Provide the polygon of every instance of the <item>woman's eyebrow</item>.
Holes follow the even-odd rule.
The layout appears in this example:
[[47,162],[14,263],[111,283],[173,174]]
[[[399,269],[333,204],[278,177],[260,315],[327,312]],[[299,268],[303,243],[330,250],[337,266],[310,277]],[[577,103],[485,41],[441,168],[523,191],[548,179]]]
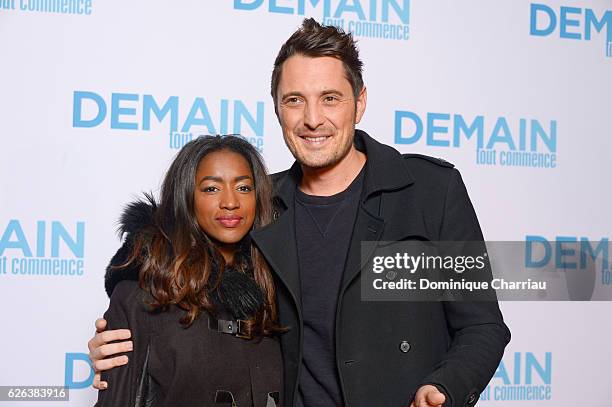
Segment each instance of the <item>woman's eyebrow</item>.
[[[202,183],[201,182],[209,180],[217,182],[221,182],[223,181],[222,177],[214,176],[205,176],[198,182]],[[242,175],[234,178],[234,181],[239,181],[243,180],[248,179],[252,180],[252,177],[249,175]]]

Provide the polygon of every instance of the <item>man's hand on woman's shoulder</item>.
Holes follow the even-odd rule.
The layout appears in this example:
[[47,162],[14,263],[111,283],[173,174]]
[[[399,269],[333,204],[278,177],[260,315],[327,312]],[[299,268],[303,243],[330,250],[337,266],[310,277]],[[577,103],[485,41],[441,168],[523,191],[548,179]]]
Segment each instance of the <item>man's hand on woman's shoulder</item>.
[[128,364],[128,357],[124,355],[113,357],[111,356],[121,353],[132,351],[133,345],[133,341],[127,341],[131,336],[131,331],[127,329],[105,330],[107,323],[105,319],[100,318],[95,321],[96,333],[94,337],[88,341],[89,356],[95,373],[94,378],[93,387],[99,390],[105,390],[108,386],[108,382],[101,382],[101,372],[123,365]]

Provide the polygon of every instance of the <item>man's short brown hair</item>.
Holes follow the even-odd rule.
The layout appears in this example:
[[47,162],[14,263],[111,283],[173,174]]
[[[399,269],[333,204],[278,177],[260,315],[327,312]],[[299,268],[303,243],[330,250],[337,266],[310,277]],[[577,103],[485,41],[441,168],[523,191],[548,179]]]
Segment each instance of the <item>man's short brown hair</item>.
[[319,57],[330,56],[341,60],[345,69],[346,78],[350,83],[356,100],[363,87],[362,68],[363,64],[359,57],[358,49],[351,33],[346,33],[340,28],[333,26],[323,26],[311,17],[303,20],[302,25],[282,46],[275,60],[271,81],[271,93],[274,103],[276,113],[277,109],[277,91],[283,64],[288,58],[294,55],[303,55],[309,57]]

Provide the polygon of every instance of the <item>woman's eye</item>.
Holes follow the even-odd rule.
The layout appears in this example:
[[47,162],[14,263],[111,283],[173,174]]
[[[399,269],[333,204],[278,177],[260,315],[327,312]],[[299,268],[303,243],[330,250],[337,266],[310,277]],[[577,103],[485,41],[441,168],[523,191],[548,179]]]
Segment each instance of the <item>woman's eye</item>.
[[244,186],[240,186],[236,189],[241,192],[249,192],[253,190],[253,188],[252,187],[247,185],[242,185]]
[[203,192],[215,192],[219,190],[217,187],[213,186],[207,186],[202,189]]

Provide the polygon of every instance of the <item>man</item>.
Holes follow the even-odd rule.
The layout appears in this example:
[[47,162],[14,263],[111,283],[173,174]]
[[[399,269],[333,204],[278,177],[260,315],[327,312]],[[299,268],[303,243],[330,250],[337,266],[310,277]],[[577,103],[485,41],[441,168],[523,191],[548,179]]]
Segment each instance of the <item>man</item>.
[[[276,190],[276,222],[250,234],[275,273],[280,323],[290,329],[281,338],[284,375],[283,406],[472,406],[494,373],[510,337],[496,302],[361,302],[360,277],[360,242],[413,240],[446,241],[474,241],[483,239],[477,219],[458,171],[450,163],[423,156],[402,154],[354,128],[365,112],[367,96],[361,73],[362,66],[353,38],[334,27],[321,26],[312,19],[307,19],[282,47],[276,59],[271,84],[272,95],[285,142],[297,161],[290,169],[273,176]],[[107,343],[130,338],[128,330],[104,331],[105,321],[97,320],[98,333],[89,343],[90,355],[96,370],[95,387],[100,388],[99,372],[127,362],[126,356],[102,359],[131,349],[131,342]]]

